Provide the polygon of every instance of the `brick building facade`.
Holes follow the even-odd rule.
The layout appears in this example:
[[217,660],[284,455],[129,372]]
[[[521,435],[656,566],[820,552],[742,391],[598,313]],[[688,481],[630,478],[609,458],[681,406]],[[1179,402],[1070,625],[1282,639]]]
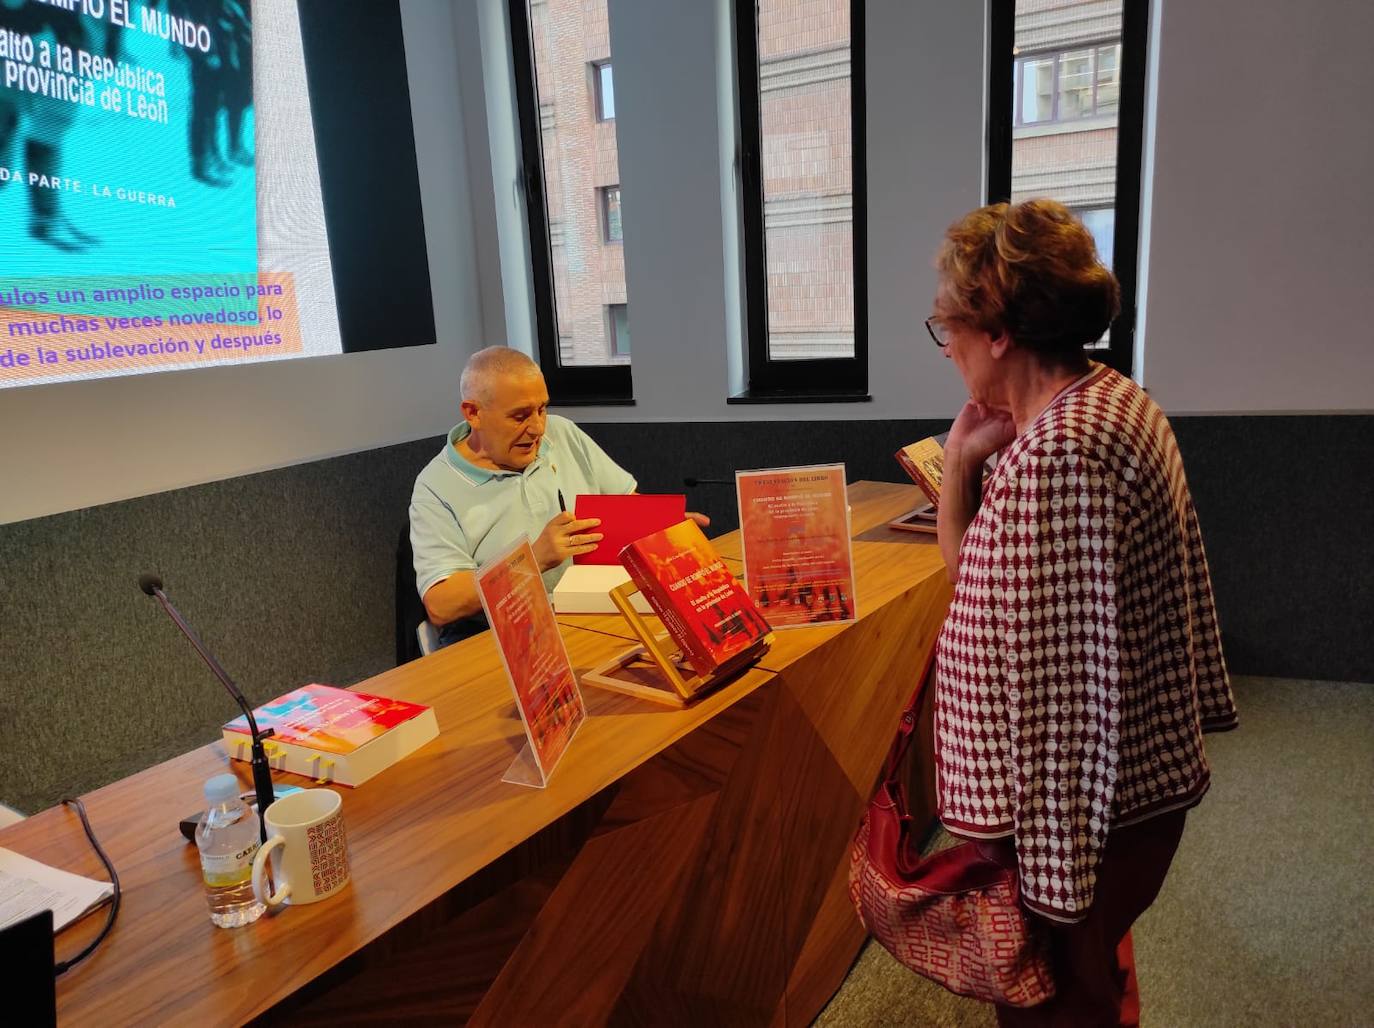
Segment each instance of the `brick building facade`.
[[1052,196],[1079,212],[1094,234],[1105,259],[1110,255],[1116,175],[1117,109],[1122,21],[1122,0],[1019,0],[1016,5],[1012,198],[1015,202],[1035,196]]
[[[760,100],[770,354],[777,359],[852,355],[854,346],[853,205],[849,0],[758,0]],[[566,365],[628,362],[628,314],[623,243],[617,239],[619,173],[606,0],[530,0],[561,359]],[[1082,212],[1110,254],[1110,209],[1114,200],[1116,132],[1113,76],[1118,66],[1122,0],[1017,0],[1017,118],[1013,133],[1013,199],[1050,194]]]

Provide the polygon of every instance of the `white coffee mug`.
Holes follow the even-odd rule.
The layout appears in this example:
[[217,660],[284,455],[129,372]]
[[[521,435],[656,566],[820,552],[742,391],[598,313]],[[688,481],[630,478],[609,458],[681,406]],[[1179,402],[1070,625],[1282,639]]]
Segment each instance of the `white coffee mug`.
[[[342,889],[349,882],[350,872],[340,794],[328,789],[317,788],[300,791],[277,800],[268,807],[265,816],[267,839],[255,856],[252,874],[252,886],[256,898],[270,909],[276,909],[287,903],[299,905],[326,899]],[[277,891],[268,894],[265,873],[270,854],[271,877]]]

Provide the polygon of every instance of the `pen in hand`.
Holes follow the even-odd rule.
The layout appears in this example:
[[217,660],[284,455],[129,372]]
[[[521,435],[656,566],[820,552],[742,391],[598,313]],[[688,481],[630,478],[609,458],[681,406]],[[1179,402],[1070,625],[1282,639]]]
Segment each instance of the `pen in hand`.
[[565,501],[561,489],[557,490],[557,494],[560,510],[560,512],[565,513],[567,512]]

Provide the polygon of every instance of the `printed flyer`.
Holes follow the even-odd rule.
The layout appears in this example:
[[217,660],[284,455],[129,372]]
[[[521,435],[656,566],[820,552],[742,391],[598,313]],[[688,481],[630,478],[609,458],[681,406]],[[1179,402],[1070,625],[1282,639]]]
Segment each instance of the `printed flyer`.
[[736,474],[746,590],[772,627],[781,629],[824,623],[846,623],[857,619],[848,504],[844,464],[742,472]]
[[529,540],[522,541],[481,568],[476,575],[477,589],[512,686],[537,769],[537,781],[521,782],[543,788],[586,716],[585,706]]

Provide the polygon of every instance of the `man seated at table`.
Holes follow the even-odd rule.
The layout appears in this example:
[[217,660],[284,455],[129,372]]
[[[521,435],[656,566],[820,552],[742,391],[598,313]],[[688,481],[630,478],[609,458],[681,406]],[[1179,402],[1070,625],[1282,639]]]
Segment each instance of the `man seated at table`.
[[597,443],[568,419],[547,413],[549,395],[540,369],[527,355],[507,347],[495,346],[480,350],[468,360],[461,377],[463,423],[453,428],[443,449],[417,476],[409,509],[417,588],[430,621],[439,627],[443,646],[486,629],[473,571],[528,534],[547,589],[552,590],[574,556],[591,552],[602,538],[598,518],[578,520],[562,508],[581,494],[624,494],[636,491],[636,479],[610,459]]

